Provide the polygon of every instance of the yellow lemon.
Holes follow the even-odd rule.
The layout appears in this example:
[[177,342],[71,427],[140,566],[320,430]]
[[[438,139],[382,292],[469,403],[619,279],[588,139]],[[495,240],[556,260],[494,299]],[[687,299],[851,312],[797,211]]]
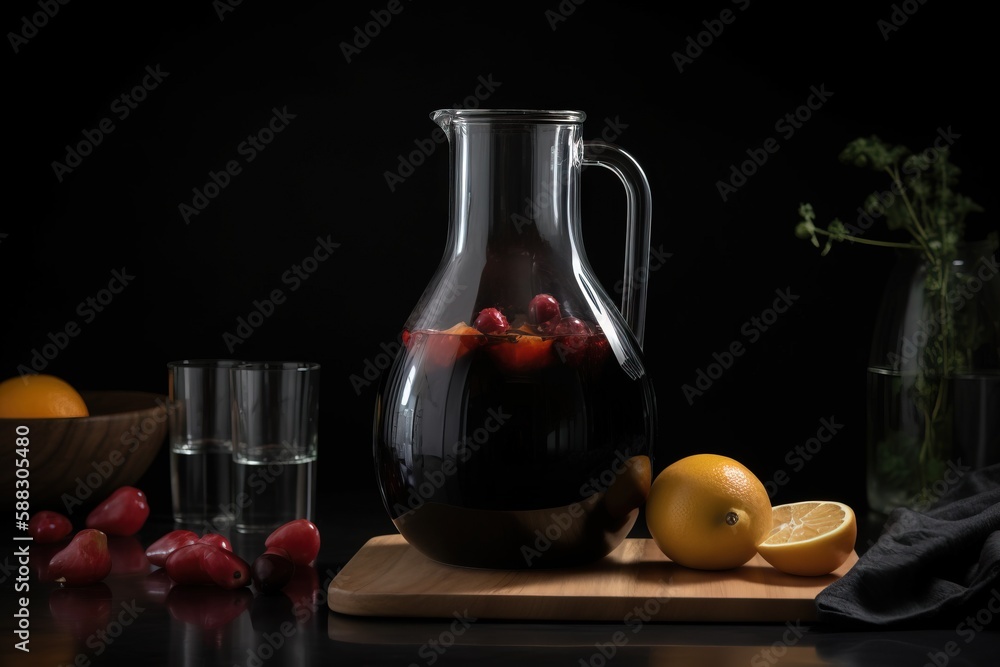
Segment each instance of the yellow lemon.
[[691,568],[711,570],[731,569],[742,565],[754,557],[758,545],[766,536],[771,527],[771,504],[765,488],[758,478],[741,463],[729,457],[713,454],[696,454],[677,461],[661,471],[653,482],[646,505],[647,526],[654,541],[663,553],[674,562]]
[[82,397],[68,382],[51,375],[26,375],[22,377],[12,377],[0,383],[0,418],[25,418],[80,417],[89,416],[89,411]]
[[852,508],[843,503],[828,501],[807,501],[776,506],[772,509],[773,523],[771,531],[762,543],[758,545],[758,552],[771,565],[782,572],[805,576],[817,576],[831,573],[843,564],[853,552],[857,535],[856,518]]

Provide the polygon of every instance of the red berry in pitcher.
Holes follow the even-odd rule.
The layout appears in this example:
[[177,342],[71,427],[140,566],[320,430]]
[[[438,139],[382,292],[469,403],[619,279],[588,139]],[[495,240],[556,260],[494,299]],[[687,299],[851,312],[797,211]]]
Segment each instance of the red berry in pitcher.
[[507,319],[501,311],[496,308],[484,308],[476,318],[473,324],[474,328],[485,334],[501,334],[509,329],[509,324]]
[[206,585],[215,585],[229,589],[233,589],[249,585],[251,580],[249,565],[235,554],[220,547],[202,542],[178,548],[167,557],[165,568],[169,576],[179,584]]
[[73,528],[70,520],[62,514],[54,511],[43,510],[33,515],[29,521],[28,532],[37,543],[46,544],[60,541],[72,533]]
[[159,567],[164,567],[167,558],[172,552],[181,547],[196,543],[199,539],[197,534],[189,530],[180,529],[169,532],[151,544],[145,551],[146,556],[151,563]]
[[251,566],[251,574],[254,584],[260,592],[266,594],[279,591],[292,579],[295,567],[286,549],[271,546],[265,552],[256,558]]
[[88,528],[78,532],[64,549],[50,559],[48,571],[52,579],[67,586],[85,586],[103,580],[111,571],[112,561],[108,545],[107,536],[102,531]]
[[139,489],[129,486],[123,486],[118,489],[88,514],[85,523],[87,527],[100,530],[108,535],[123,536],[134,535],[144,524],[150,513],[150,509],[145,494]]
[[312,565],[320,551],[320,535],[317,526],[307,519],[298,519],[289,522],[275,529],[268,537],[265,542],[265,547],[279,547],[288,552],[290,558],[295,565]]
[[543,329],[546,323],[561,317],[561,311],[559,303],[551,294],[538,294],[529,302],[528,315],[530,323]]
[[588,339],[593,332],[591,327],[581,319],[574,317],[563,317],[551,330],[552,335],[557,336],[556,343],[554,349],[558,357],[563,361],[572,365],[579,365],[585,360],[587,353]]

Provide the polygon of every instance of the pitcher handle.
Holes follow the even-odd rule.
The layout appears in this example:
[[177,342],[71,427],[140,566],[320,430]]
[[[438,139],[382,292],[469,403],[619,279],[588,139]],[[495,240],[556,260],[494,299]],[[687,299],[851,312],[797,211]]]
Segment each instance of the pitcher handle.
[[617,175],[625,186],[627,205],[626,247],[622,299],[620,310],[640,347],[643,347],[651,233],[651,191],[646,177],[640,165],[630,154],[615,145],[599,141],[584,141],[582,165],[596,165],[609,169]]

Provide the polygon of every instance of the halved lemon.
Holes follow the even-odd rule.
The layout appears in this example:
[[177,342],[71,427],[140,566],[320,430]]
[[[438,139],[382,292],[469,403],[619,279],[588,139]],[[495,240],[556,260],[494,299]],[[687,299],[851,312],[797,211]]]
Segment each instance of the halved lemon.
[[818,576],[831,573],[843,564],[853,552],[857,535],[856,515],[848,505],[832,501],[805,501],[772,507],[773,526],[767,537],[757,547],[758,553],[771,565],[782,572],[804,576]]

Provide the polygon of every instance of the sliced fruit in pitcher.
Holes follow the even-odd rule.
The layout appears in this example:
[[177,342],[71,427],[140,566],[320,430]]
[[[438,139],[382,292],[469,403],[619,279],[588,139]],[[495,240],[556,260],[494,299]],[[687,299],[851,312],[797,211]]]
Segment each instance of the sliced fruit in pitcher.
[[546,337],[524,334],[512,334],[501,340],[491,342],[487,349],[497,366],[504,372],[510,374],[523,374],[538,370],[547,366],[554,360],[552,349],[555,339]]
[[422,352],[429,363],[439,367],[445,367],[449,366],[472,350],[486,343],[486,337],[478,330],[463,323],[459,323],[446,330],[440,331],[419,330],[405,333],[404,338],[408,348],[416,354]]

